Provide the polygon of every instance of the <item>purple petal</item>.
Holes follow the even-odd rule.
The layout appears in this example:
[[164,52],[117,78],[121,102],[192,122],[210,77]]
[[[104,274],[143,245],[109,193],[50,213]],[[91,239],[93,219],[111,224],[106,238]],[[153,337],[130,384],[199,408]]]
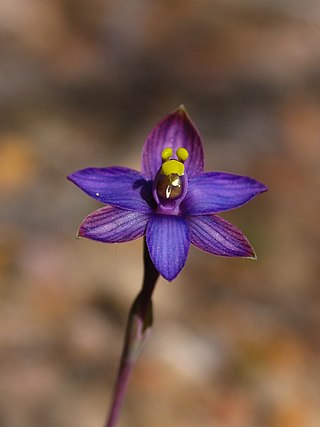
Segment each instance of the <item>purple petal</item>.
[[190,227],[191,237],[191,243],[197,247],[205,251],[216,255],[232,257],[245,257],[256,258],[254,251],[249,242],[239,229],[220,217],[215,215],[206,215],[202,216],[191,216],[186,219]]
[[253,198],[262,192],[267,191],[267,187],[261,183],[253,179],[246,176],[242,176],[223,172],[207,172],[199,175],[189,180],[188,192],[181,205],[181,210],[184,214],[193,215],[210,214],[225,211],[239,207]]
[[161,154],[164,148],[172,148],[175,153],[178,148],[183,147],[188,150],[189,156],[185,163],[186,170],[188,177],[192,177],[204,170],[204,163],[203,150],[200,135],[191,121],[185,109],[182,106],[174,112],[168,115],[153,128],[144,145],[142,156],[142,171],[147,178],[153,179],[158,171],[162,163]]
[[189,249],[190,243],[189,228],[185,220],[181,216],[165,215],[154,215],[150,220],[147,227],[146,237],[148,249],[152,260],[156,268],[159,272],[166,280],[171,281],[177,276],[185,264]]
[[78,232],[78,236],[108,243],[117,243],[130,241],[135,239],[144,235],[149,217],[149,215],[143,213],[119,209],[111,206],[106,206],[92,213],[85,218],[80,227]]
[[152,183],[145,180],[141,173],[131,169],[122,167],[112,167],[108,168],[89,168],[77,171],[67,177],[81,189],[90,196],[99,201],[119,208],[138,211],[147,213],[151,212],[154,207],[155,203],[152,196]]

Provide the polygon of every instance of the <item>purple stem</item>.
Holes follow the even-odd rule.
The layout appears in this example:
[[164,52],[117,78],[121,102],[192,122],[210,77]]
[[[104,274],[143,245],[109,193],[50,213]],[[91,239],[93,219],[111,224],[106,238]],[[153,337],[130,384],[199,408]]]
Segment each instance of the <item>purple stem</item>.
[[124,399],[128,384],[133,365],[129,364],[122,363],[119,371],[114,391],[114,395],[112,404],[107,422],[105,427],[111,427],[115,426],[119,416],[121,409],[122,403]]
[[144,246],[144,278],[142,288],[140,292],[134,301],[129,313],[126,331],[119,369],[114,389],[113,397],[108,418],[105,427],[114,427],[119,417],[122,405],[127,389],[128,384],[134,365],[146,342],[151,332],[153,318],[152,309],[152,301],[151,299],[159,274],[152,263],[145,241]]

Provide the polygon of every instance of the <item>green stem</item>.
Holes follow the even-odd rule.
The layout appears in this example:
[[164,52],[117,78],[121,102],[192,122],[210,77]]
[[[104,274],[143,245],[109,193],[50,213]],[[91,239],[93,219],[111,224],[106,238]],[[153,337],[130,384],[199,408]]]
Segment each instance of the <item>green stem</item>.
[[140,292],[133,303],[129,314],[118,374],[115,384],[113,397],[108,418],[105,427],[114,427],[119,417],[124,398],[127,390],[129,380],[134,366],[151,332],[153,318],[152,307],[152,296],[159,274],[155,268],[150,258],[146,243],[144,243],[144,278],[142,288]]

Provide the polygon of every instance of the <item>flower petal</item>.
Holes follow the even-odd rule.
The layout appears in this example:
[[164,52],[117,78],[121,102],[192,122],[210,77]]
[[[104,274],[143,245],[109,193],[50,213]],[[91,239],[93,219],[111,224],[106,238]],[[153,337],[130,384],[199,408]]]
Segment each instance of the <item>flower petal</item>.
[[225,211],[236,208],[244,204],[262,192],[267,191],[267,187],[261,183],[253,179],[246,176],[242,176],[223,172],[207,172],[199,175],[189,180],[187,194],[181,205],[181,210],[184,214],[193,215],[198,215],[215,213]]
[[148,214],[120,209],[110,206],[106,206],[92,213],[85,218],[80,227],[77,236],[108,243],[117,243],[130,241],[135,239],[144,235],[149,218]]
[[146,238],[148,249],[152,260],[156,268],[159,272],[166,280],[171,281],[177,276],[185,264],[190,246],[190,241],[189,228],[184,218],[172,215],[154,215],[150,220],[147,227]]
[[147,178],[153,179],[158,171],[162,163],[161,154],[164,148],[172,148],[174,153],[178,148],[183,147],[187,149],[189,153],[189,157],[185,162],[185,166],[188,177],[192,177],[203,171],[204,163],[203,150],[200,135],[191,121],[184,107],[182,106],[174,112],[168,115],[154,127],[147,138],[143,148],[142,159],[142,171]]
[[206,215],[202,216],[191,216],[186,219],[190,227],[191,239],[191,243],[201,249],[212,254],[216,255],[232,257],[245,257],[256,258],[255,253],[250,243],[240,230],[225,220],[216,215]]
[[156,206],[152,196],[152,183],[147,181],[139,172],[128,168],[120,167],[111,167],[109,168],[89,168],[78,171],[68,176],[68,179],[90,196],[99,201],[119,208],[148,213]]

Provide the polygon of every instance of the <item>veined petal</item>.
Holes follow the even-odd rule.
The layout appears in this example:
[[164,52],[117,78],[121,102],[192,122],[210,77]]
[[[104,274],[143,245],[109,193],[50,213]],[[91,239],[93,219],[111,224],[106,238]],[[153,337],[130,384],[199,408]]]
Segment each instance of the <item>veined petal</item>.
[[154,215],[150,219],[147,227],[146,238],[148,249],[152,260],[156,268],[159,272],[166,280],[171,281],[177,276],[185,264],[190,246],[190,241],[189,228],[184,218],[180,216],[168,215]]
[[130,241],[142,236],[145,234],[147,223],[149,219],[149,215],[144,213],[125,210],[110,206],[106,206],[92,213],[85,218],[80,227],[77,236],[108,243],[117,243]]
[[225,220],[216,215],[205,215],[201,216],[191,216],[186,219],[190,227],[191,239],[191,243],[197,247],[205,251],[215,255],[234,257],[243,257],[256,258],[255,253],[250,243],[240,230]]
[[162,163],[161,154],[164,148],[172,148],[174,154],[179,147],[187,149],[189,156],[185,162],[185,166],[188,177],[192,177],[203,171],[204,165],[204,161],[202,144],[200,136],[197,130],[191,121],[184,107],[182,106],[174,112],[168,115],[154,127],[147,138],[143,148],[142,159],[142,171],[147,178],[153,179],[158,171]]
[[99,201],[119,208],[137,211],[147,213],[152,212],[155,203],[152,196],[152,183],[145,180],[141,173],[132,169],[121,167],[112,167],[108,168],[89,168],[78,171],[68,176],[68,179],[90,196]]
[[262,192],[267,191],[267,187],[261,183],[253,179],[246,176],[242,176],[223,172],[208,172],[199,175],[189,180],[188,187],[188,191],[185,198],[180,206],[183,213],[187,215],[200,215],[221,212],[236,208],[244,204]]

